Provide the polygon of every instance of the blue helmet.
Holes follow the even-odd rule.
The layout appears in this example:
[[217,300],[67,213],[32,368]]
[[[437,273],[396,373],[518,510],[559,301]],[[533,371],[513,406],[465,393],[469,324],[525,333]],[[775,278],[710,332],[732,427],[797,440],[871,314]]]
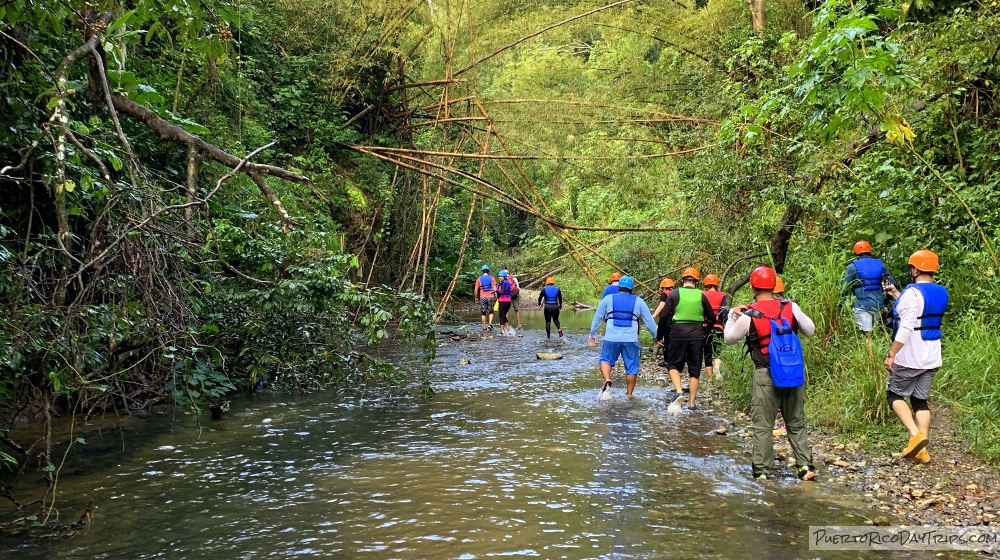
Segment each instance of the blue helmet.
[[629,290],[633,289],[634,285],[634,280],[631,276],[625,275],[620,278],[618,286],[621,288],[629,289]]
[[506,271],[505,270],[501,270],[499,273],[499,276],[503,278],[506,278],[508,275]]
[[481,270],[484,271],[484,272],[489,270],[489,266],[484,264],[483,266],[482,264]]

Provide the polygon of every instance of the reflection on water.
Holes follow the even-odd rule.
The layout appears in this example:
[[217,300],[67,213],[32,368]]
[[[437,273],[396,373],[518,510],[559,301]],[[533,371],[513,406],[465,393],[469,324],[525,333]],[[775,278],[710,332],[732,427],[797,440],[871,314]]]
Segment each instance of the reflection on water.
[[[366,407],[336,401],[330,394],[272,396],[234,403],[233,411],[198,438],[192,419],[155,418],[133,428],[124,454],[116,434],[92,435],[80,468],[60,480],[61,493],[76,500],[60,505],[64,512],[79,511],[93,498],[97,508],[94,523],[74,539],[33,542],[0,540],[5,557],[31,558],[261,558],[268,557],[399,558],[489,558],[501,556],[555,558],[812,558],[804,536],[810,524],[860,524],[866,512],[852,493],[830,484],[801,484],[792,479],[762,486],[751,481],[741,443],[711,434],[718,421],[704,415],[667,416],[663,386],[641,379],[634,399],[625,401],[620,382],[614,402],[598,402],[597,349],[585,345],[590,314],[564,313],[566,339],[545,341],[539,313],[524,313],[524,336],[451,343],[441,347],[430,374],[438,394],[431,402],[410,399],[377,401]],[[538,361],[533,355],[542,348],[564,353],[563,361]],[[823,554],[822,558],[857,558],[859,553]]]

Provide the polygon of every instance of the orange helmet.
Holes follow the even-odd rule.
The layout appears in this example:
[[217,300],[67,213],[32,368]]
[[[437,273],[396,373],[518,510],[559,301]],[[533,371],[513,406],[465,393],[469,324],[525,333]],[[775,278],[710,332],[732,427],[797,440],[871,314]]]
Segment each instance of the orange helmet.
[[719,277],[713,274],[710,274],[705,276],[704,283],[705,286],[714,286],[719,287]]
[[858,241],[854,246],[853,250],[856,256],[864,253],[871,253],[872,249],[870,243],[866,241]]
[[773,291],[776,293],[783,293],[785,289],[784,282],[780,276],[776,276],[775,281],[775,286]]
[[769,267],[765,266],[760,266],[753,271],[750,278],[750,284],[753,288],[773,291],[776,285],[777,277],[775,271]]
[[550,277],[552,276],[546,278],[545,283],[547,285],[554,285],[555,281],[554,277]]
[[615,272],[611,274],[610,278],[609,283],[613,282],[618,281],[621,279],[622,275],[617,272]]
[[659,287],[662,288],[674,288],[675,286],[675,282],[671,279],[665,279],[660,282]]
[[697,281],[700,277],[699,272],[696,268],[689,267],[684,270],[682,274],[682,278],[692,278]]
[[914,267],[921,272],[937,272],[939,265],[939,258],[935,253],[929,250],[918,250],[912,254],[908,260],[908,264]]

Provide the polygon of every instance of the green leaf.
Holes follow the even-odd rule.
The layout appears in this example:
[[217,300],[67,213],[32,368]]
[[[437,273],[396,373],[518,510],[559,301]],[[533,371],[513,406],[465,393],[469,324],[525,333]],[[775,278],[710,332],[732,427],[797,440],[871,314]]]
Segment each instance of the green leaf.
[[120,17],[116,20],[107,28],[106,32],[107,36],[111,34],[128,21],[131,16],[136,13],[137,9],[133,9],[126,12]]
[[42,468],[43,473],[44,472],[54,472],[57,468],[53,465],[48,465]]

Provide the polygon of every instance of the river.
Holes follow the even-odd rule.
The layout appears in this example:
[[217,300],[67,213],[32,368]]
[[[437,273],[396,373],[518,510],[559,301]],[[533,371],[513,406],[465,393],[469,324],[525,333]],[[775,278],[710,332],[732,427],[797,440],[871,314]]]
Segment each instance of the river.
[[[217,422],[208,421],[199,439],[193,418],[167,412],[116,430],[88,434],[59,479],[60,509],[69,521],[93,499],[95,520],[74,538],[25,540],[6,536],[0,542],[3,558],[33,559],[174,558],[491,558],[495,557],[584,558],[938,558],[933,554],[809,551],[806,535],[809,525],[860,525],[871,516],[859,494],[829,482],[804,483],[790,477],[761,485],[751,480],[743,440],[712,433],[720,420],[703,413],[667,415],[664,386],[641,378],[633,400],[624,399],[623,382],[616,383],[614,401],[598,402],[597,350],[586,345],[591,313],[563,312],[566,339],[546,341],[539,312],[524,313],[525,330],[522,337],[443,343],[429,373],[437,393],[429,402],[412,396],[341,402],[331,393],[262,396],[233,402],[233,411]],[[556,361],[535,360],[536,351],[560,351],[566,358]],[[976,557],[947,552],[946,558]]]

